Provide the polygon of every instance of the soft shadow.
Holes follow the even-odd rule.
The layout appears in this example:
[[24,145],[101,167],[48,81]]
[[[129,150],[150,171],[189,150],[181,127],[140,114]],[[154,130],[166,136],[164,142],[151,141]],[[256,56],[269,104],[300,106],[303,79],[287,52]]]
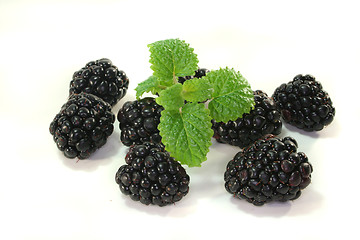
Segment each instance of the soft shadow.
[[302,191],[302,195],[297,199],[293,201],[281,202],[273,202],[267,203],[262,206],[256,206],[244,200],[241,200],[235,197],[231,197],[230,201],[234,204],[236,204],[241,211],[259,217],[273,217],[277,218],[285,216],[293,216],[306,215],[319,209],[321,209],[321,205],[323,204],[323,196],[317,192],[311,189],[306,189]]
[[112,135],[107,139],[107,143],[102,147],[98,149],[87,159],[80,160],[76,158],[74,159],[69,159],[65,157],[61,152],[64,165],[74,170],[91,172],[96,170],[100,166],[104,166],[109,165],[112,161],[113,157],[117,155],[119,151],[123,148],[128,148],[120,143],[119,142],[119,133],[114,131]]
[[289,212],[291,207],[291,203],[289,202],[274,202],[268,203],[262,206],[255,206],[251,203],[248,202],[244,200],[241,200],[235,197],[231,197],[230,202],[234,204],[243,212],[260,217],[269,217],[267,216],[276,217],[280,217],[284,216]]
[[227,164],[240,149],[236,147],[218,143],[214,140],[213,144],[208,155],[208,160],[202,163],[202,167],[193,167],[191,168],[184,166],[187,172],[190,177],[189,192],[184,198],[174,204],[161,207],[153,205],[149,205],[147,206],[141,203],[131,200],[129,196],[122,195],[126,205],[140,212],[146,213],[150,215],[156,215],[165,217],[180,218],[186,217],[196,212],[199,202],[209,199],[215,200],[223,196],[225,190],[223,185],[224,183],[223,177],[225,170]]
[[65,166],[74,170],[79,171],[93,172],[94,171],[100,166],[108,165],[111,163],[112,159],[110,158],[99,160],[83,159],[85,160],[72,159],[68,159],[65,157],[63,157],[63,162]]
[[319,209],[323,209],[324,200],[324,196],[310,187],[309,190],[307,187],[306,189],[302,191],[302,195],[296,200],[292,201],[292,207],[289,216],[295,216],[306,215],[312,212],[318,211]]
[[300,134],[303,135],[313,138],[318,138],[320,134],[319,133],[318,131],[308,132],[298,128],[292,125],[288,124],[284,122],[283,123],[283,129],[284,127],[291,132],[295,132]]
[[124,145],[120,143],[120,134],[116,131],[114,131],[108,138],[106,144],[102,147],[93,153],[89,158],[89,160],[101,160],[105,159],[110,158],[118,154],[119,151]]
[[123,195],[122,198],[124,199],[126,206],[131,208],[137,211],[151,215],[155,215],[163,217],[182,218],[186,217],[195,211],[196,206],[194,205],[193,204],[190,198],[189,193],[184,198],[177,202],[173,204],[168,205],[161,207],[160,207],[156,205],[149,204],[151,205],[145,205],[137,201],[133,201],[129,196]]
[[295,132],[312,138],[334,138],[340,135],[341,130],[341,126],[337,120],[335,118],[332,123],[329,125],[324,127],[322,130],[318,131],[309,132],[305,131],[287,123],[283,122],[283,129],[284,127],[291,132]]
[[340,136],[342,130],[342,126],[336,118],[335,118],[331,124],[327,126],[322,130],[319,133],[319,137],[322,138],[335,138],[339,136]]

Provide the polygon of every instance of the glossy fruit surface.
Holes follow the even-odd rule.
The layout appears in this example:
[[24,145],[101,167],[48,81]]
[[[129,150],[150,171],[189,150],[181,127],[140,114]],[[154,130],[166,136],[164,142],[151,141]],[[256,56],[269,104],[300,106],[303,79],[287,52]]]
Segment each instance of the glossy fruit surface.
[[285,84],[280,85],[275,91],[272,97],[276,103],[284,121],[300,129],[307,131],[319,131],[332,122],[335,115],[335,109],[331,100],[327,92],[323,90],[322,84],[320,82],[316,81],[314,77],[310,75],[296,75],[293,80]]
[[260,90],[254,91],[255,106],[250,112],[244,114],[235,121],[223,122],[217,122],[212,119],[212,128],[214,131],[214,138],[221,143],[225,143],[243,148],[255,141],[268,134],[272,134],[277,135],[281,133],[282,128],[281,115],[275,105],[274,101],[264,92]]
[[267,136],[251,145],[246,149],[237,153],[231,161],[227,165],[224,177],[226,190],[234,196],[240,199],[243,199],[257,206],[273,201],[281,201],[296,200],[301,194],[301,190],[305,189],[311,182],[311,174],[313,170],[312,166],[309,162],[307,156],[302,152],[297,152],[297,141],[291,137],[280,138],[272,135]]
[[97,149],[101,147],[106,143],[107,139],[112,133],[114,128],[113,124],[115,120],[115,116],[111,111],[111,106],[99,98],[91,94],[83,93],[79,93],[71,96],[67,102],[62,106],[60,111],[54,118],[50,125],[49,130],[59,150],[63,152],[66,157],[84,159],[89,157]]
[[153,205],[164,206],[180,201],[189,192],[189,184],[190,178],[183,167],[165,150],[163,145],[146,142],[142,144],[130,147],[125,159],[126,164],[120,167],[117,172],[115,178],[116,183],[118,184],[122,193],[129,196],[132,200],[141,202],[146,205],[153,204]]
[[124,71],[120,70],[112,64],[112,61],[106,58],[103,58],[98,60],[89,62],[82,68],[74,73],[72,79],[70,83],[69,95],[76,94],[83,92],[92,94],[102,99],[107,102],[113,107],[120,99],[124,97],[127,91],[129,83],[129,80],[127,76]]

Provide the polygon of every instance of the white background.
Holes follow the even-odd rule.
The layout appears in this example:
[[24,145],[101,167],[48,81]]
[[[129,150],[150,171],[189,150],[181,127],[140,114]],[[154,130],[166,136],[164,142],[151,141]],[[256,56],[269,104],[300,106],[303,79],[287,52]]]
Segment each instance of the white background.
[[[358,144],[360,111],[357,86],[360,62],[359,5],[354,1],[190,1],[75,1],[13,1],[1,0],[0,5],[0,118],[1,123],[0,208],[0,239],[209,239],[355,239],[359,239],[358,222],[351,217],[359,214],[359,161]],[[311,184],[297,201],[282,203],[271,203],[259,208],[233,197],[224,190],[223,174],[227,163],[239,149],[213,142],[207,160],[201,168],[186,169],[191,178],[189,194],[176,205],[162,207],[142,205],[121,194],[114,180],[117,169],[123,164],[127,148],[120,143],[118,121],[107,144],[87,160],[66,159],[57,149],[48,130],[49,124],[67,98],[69,85],[73,72],[81,68],[89,61],[104,57],[109,58],[129,76],[130,82],[128,94],[112,109],[115,114],[125,101],[135,99],[134,88],[151,74],[147,44],[169,38],[180,38],[189,43],[198,55],[200,67],[211,69],[228,66],[240,71],[248,80],[254,89],[262,89],[271,95],[277,86],[292,79],[296,74],[312,74],[320,81],[333,100],[336,111],[335,121],[321,132],[306,133],[285,125],[281,136],[293,136],[299,142],[299,150],[306,153],[314,168]]]

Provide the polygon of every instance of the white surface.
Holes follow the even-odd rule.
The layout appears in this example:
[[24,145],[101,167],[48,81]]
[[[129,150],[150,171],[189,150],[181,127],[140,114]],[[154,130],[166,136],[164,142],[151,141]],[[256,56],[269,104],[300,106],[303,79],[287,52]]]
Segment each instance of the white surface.
[[[357,221],[351,217],[360,213],[358,182],[359,163],[358,144],[360,110],[356,84],[359,80],[360,52],[359,17],[356,1],[258,1],[177,1],[176,6],[170,1],[11,1],[1,0],[0,5],[0,119],[1,123],[0,210],[0,239],[119,239],[123,237],[139,239],[257,239],[312,239],[359,238]],[[114,64],[127,73],[131,81],[128,93],[113,110],[115,114],[125,101],[135,99],[134,88],[151,74],[147,44],[169,38],[180,38],[191,44],[199,58],[201,67],[212,69],[228,66],[240,71],[249,81],[254,89],[262,89],[270,95],[279,84],[290,81],[297,73],[313,74],[329,93],[336,108],[335,121],[323,131],[316,133],[303,133],[285,125],[281,136],[291,135],[297,139],[300,151],[306,152],[313,166],[312,183],[295,202],[273,203],[259,208],[234,198],[224,190],[223,174],[226,164],[239,149],[213,142],[208,158],[201,168],[187,169],[191,179],[189,194],[176,205],[167,207],[145,206],[122,195],[114,181],[115,172],[124,162],[126,147],[120,144],[118,122],[106,146],[96,152],[89,160],[79,161],[67,159],[58,151],[48,130],[49,123],[66,100],[69,82],[73,72],[84,66],[88,61],[104,57],[110,58]]]

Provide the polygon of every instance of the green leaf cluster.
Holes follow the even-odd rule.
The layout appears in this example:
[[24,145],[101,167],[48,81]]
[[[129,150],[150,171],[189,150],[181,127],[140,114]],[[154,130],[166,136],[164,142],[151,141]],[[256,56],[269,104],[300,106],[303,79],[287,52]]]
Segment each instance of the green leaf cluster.
[[193,48],[192,48],[184,41],[177,39],[169,39],[162,41],[158,41],[148,45],[150,52],[150,58],[151,68],[154,72],[154,76],[159,80],[160,84],[167,86],[171,86],[173,84],[177,82],[177,77],[183,77],[193,75],[197,68],[198,60]]
[[183,41],[178,39],[170,39],[159,41],[149,44],[151,69],[153,70],[153,75],[136,87],[136,97],[140,98],[144,93],[149,92],[158,96],[155,101],[164,107],[164,109],[161,114],[160,123],[158,127],[166,150],[178,161],[191,167],[196,166],[201,166],[201,163],[205,161],[211,145],[211,138],[213,134],[211,127],[211,120],[214,119],[219,122],[226,122],[230,120],[235,120],[251,110],[254,105],[254,97],[250,86],[247,80],[238,72],[228,67],[210,71],[205,77],[189,79],[182,84],[178,82],[178,77],[192,76],[198,68],[198,60],[193,48]]
[[211,138],[213,134],[211,127],[211,118],[209,114],[209,110],[205,108],[204,103],[196,104],[198,103],[186,103],[179,111],[163,109],[158,128],[159,128],[163,143],[165,144],[166,150],[170,152],[172,156],[183,164],[190,166],[200,166],[202,162],[206,160],[206,156],[209,150],[211,143]]

